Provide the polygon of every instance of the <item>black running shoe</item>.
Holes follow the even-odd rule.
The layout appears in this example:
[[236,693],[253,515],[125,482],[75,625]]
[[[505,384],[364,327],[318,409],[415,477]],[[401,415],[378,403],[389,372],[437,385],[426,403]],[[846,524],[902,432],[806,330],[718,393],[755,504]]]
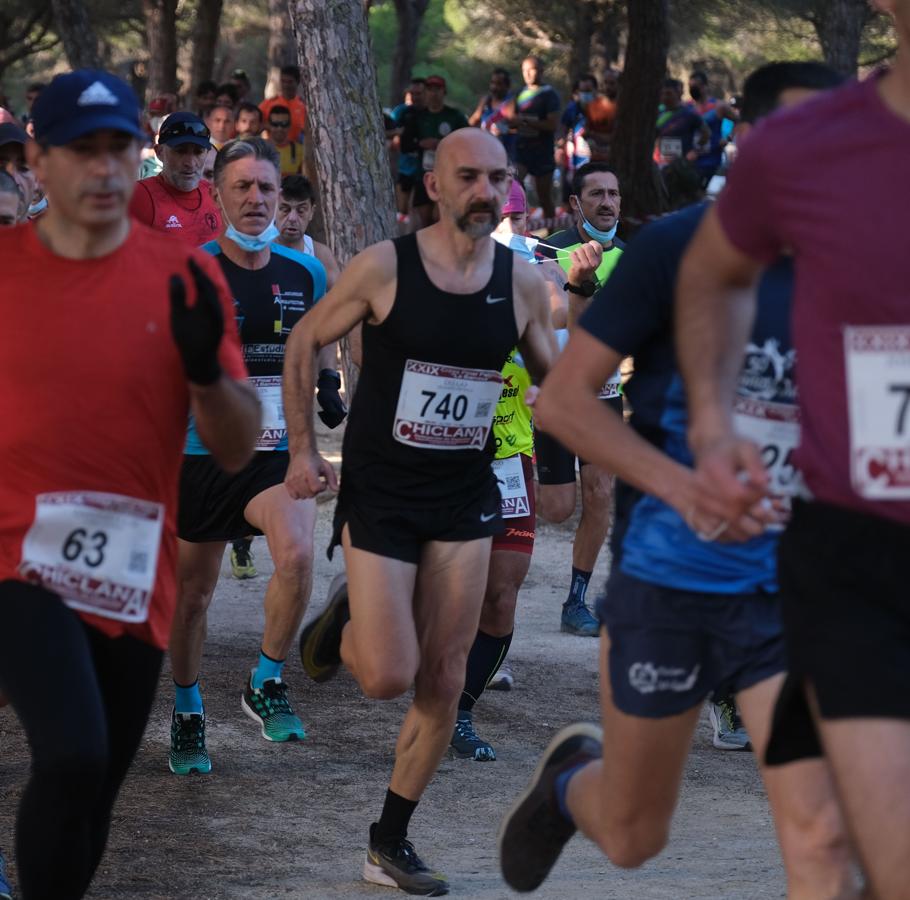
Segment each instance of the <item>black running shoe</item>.
[[555,794],[555,778],[567,768],[600,758],[602,754],[602,730],[590,723],[577,723],[561,730],[553,739],[543,755],[527,788],[503,819],[498,836],[500,863],[503,876],[508,885],[518,892],[529,892],[537,889],[546,878],[567,842],[577,830],[559,811]]
[[348,600],[346,576],[341,572],[333,580],[330,586],[327,605],[323,613],[307,625],[301,633],[299,643],[302,665],[307,674],[316,682],[324,682],[334,677],[341,663],[340,650],[342,631],[350,617]]
[[403,838],[397,838],[387,842],[377,843],[374,839],[376,823],[370,825],[370,839],[363,870],[363,878],[371,883],[399,888],[409,894],[436,897],[448,894],[449,886],[444,876],[436,872],[431,872],[417,854],[411,842]]
[[472,759],[476,761],[496,761],[496,755],[492,745],[480,738],[474,729],[471,711],[459,710],[450,744],[450,748],[456,757],[466,759]]

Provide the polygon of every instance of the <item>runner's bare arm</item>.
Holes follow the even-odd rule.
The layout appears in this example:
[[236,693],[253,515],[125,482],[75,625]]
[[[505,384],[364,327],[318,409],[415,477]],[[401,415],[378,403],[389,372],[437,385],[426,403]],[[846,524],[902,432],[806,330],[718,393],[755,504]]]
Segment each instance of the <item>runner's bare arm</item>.
[[211,385],[203,386],[190,383],[190,403],[199,437],[220,467],[230,474],[241,470],[252,458],[260,424],[260,404],[255,391],[248,385],[223,374],[220,379]]
[[[617,475],[627,482],[662,500],[676,510],[694,530],[706,533],[714,532],[723,520],[699,509],[697,504],[699,489],[694,472],[663,453],[624,424],[622,417],[599,399],[598,395],[606,379],[615,372],[622,359],[621,354],[580,328],[573,331],[569,342],[545,381],[535,404],[535,424],[581,457]],[[762,526],[744,516],[743,521],[727,527],[723,537],[736,540],[746,539],[761,531]]]
[[541,382],[553,364],[558,350],[551,320],[550,296],[547,283],[536,267],[520,264],[513,267],[513,285],[516,298],[516,320],[519,336],[518,345],[527,368],[535,382]]
[[[394,297],[393,291],[383,290],[389,284],[393,284],[397,274],[395,250],[391,242],[384,242],[368,248],[353,259],[340,276],[334,288],[295,325],[286,342],[283,383],[284,406],[291,459],[286,482],[292,497],[313,497],[325,487],[337,488],[337,480],[331,466],[317,454],[313,415],[315,368],[319,350],[349,332],[356,325],[366,318],[382,319],[386,315]],[[378,308],[384,299],[389,306],[385,309]]]
[[735,247],[726,236],[714,209],[708,210],[680,265],[676,295],[676,349],[687,392],[689,412],[689,442],[696,457],[705,489],[704,508],[725,518],[734,518],[752,505],[763,492],[767,480],[758,449],[750,442],[736,438],[733,427],[732,406],[737,378],[742,366],[744,350],[754,320],[756,304],[755,283],[761,267]]

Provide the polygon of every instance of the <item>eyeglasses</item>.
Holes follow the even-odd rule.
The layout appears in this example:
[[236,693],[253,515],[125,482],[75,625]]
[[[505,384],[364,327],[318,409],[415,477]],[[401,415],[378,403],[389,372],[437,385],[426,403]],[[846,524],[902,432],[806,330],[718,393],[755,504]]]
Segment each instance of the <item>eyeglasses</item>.
[[190,136],[208,139],[210,136],[210,130],[203,122],[190,120],[171,123],[166,121],[159,133],[159,141],[164,141],[176,137],[186,137]]
[[269,120],[269,126],[273,128],[290,128],[290,121],[288,120],[274,121],[276,120]]

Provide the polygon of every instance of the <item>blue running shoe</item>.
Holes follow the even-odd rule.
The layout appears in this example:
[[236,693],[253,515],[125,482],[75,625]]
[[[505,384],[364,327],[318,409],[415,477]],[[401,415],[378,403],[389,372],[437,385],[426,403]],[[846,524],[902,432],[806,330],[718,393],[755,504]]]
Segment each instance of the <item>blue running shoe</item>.
[[2,852],[0,852],[0,900],[12,900],[12,890],[8,880],[6,865]]
[[562,606],[561,625],[561,631],[581,636],[595,637],[599,636],[600,626],[599,621],[582,601],[569,600]]
[[267,740],[275,742],[302,741],[307,737],[300,719],[294,714],[287,696],[288,685],[279,678],[268,679],[264,681],[261,689],[253,689],[251,678],[247,678],[241,700],[242,709],[249,717],[260,724],[262,736]]
[[212,765],[207,751],[205,739],[205,714],[178,713],[174,710],[172,714],[171,739],[169,757],[169,768],[175,775],[207,774],[211,771]]

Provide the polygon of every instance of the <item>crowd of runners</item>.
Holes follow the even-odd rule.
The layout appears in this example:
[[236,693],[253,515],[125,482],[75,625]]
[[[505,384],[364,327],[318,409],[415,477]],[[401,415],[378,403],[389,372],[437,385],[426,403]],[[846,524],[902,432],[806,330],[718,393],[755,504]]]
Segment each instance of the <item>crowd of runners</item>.
[[[299,742],[307,733],[281,675],[292,653],[317,684],[346,667],[368,698],[410,697],[385,795],[363,829],[365,880],[429,897],[449,893],[449,879],[420,859],[408,825],[443,756],[492,764],[497,750],[477,733],[474,715],[485,688],[509,689],[520,676],[507,665],[520,595],[534,549],[537,516],[559,523],[582,508],[566,570],[568,593],[552,627],[600,642],[601,711],[555,735],[521,797],[504,797],[498,856],[508,886],[533,892],[578,830],[619,867],[638,867],[665,846],[695,726],[707,701],[717,748],[753,751],[764,782],[792,900],[910,899],[910,800],[901,790],[910,771],[910,608],[900,572],[910,539],[910,266],[900,250],[910,186],[900,159],[910,131],[910,3],[874,0],[894,20],[900,49],[890,68],[850,81],[819,62],[768,63],[749,75],[735,104],[710,97],[704,73],[663,83],[653,163],[681,208],[620,241],[622,185],[608,161],[623,75],[581,76],[564,108],[536,56],[523,61],[519,91],[501,68],[469,117],[446,103],[444,78],[415,79],[386,122],[402,236],[364,249],[342,269],[327,246],[306,234],[319,197],[305,170],[307,120],[295,65],[283,68],[279,96],[254,105],[245,73],[199,87],[187,110],[161,96],[142,109],[130,86],[108,72],[81,69],[29,87],[22,116],[0,108],[0,293],[8,324],[0,339],[0,702],[19,718],[33,755],[13,834],[0,834],[0,846],[16,849],[15,895],[0,854],[0,899],[65,900],[85,895],[105,850],[113,805],[145,731],[167,650],[174,690],[167,764],[176,777],[211,772],[201,689],[207,617],[228,545],[234,578],[256,579],[251,538],[263,535],[275,570],[263,587],[264,633],[238,675],[241,708],[268,742]],[[344,557],[323,608],[305,624],[316,551]],[[318,452],[315,415],[330,429],[345,424],[340,473]],[[330,547],[315,547],[316,496],[337,493]],[[609,534],[613,559],[608,582],[589,603],[590,577]],[[356,391],[344,390],[337,343],[345,339],[360,374]]]

